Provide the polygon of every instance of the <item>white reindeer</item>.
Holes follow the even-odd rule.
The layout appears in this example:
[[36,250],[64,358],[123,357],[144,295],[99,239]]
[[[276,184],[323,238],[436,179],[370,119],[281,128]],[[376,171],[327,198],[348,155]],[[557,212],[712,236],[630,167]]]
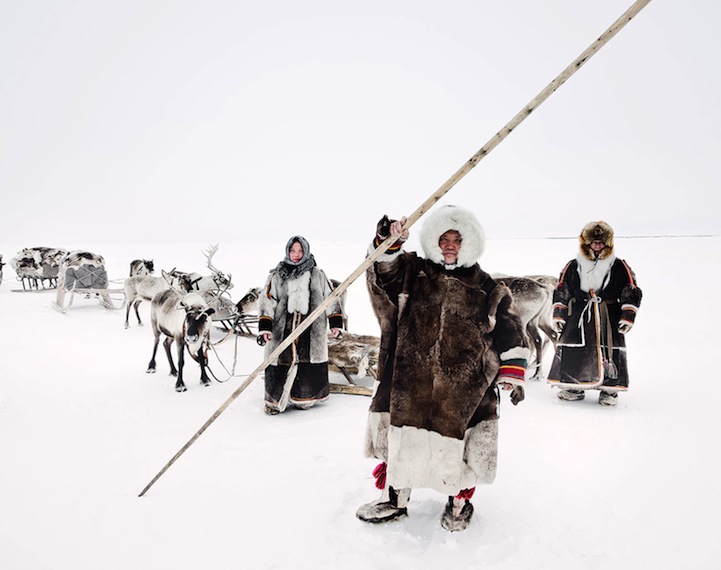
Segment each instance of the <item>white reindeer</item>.
[[171,276],[172,272],[167,273],[162,270],[162,276],[158,277],[151,275],[135,275],[130,277],[125,280],[124,285],[126,308],[125,329],[129,328],[129,317],[131,306],[134,308],[139,327],[143,325],[139,312],[139,305],[144,301],[151,301],[155,295],[172,287],[184,294],[191,291],[190,277],[186,274],[175,276]]
[[[156,373],[156,356],[161,334],[165,335],[164,348],[169,362],[171,375],[177,377],[175,388],[177,392],[187,391],[183,378],[184,357],[186,348],[193,359],[199,363],[201,371],[201,382],[205,387],[211,383],[207,371],[207,353],[214,309],[210,308],[199,293],[189,293],[183,296],[172,288],[157,294],[151,302],[151,320],[154,337],[154,345],[151,359],[148,365],[147,373]],[[176,345],[178,362],[177,370],[174,364],[171,352],[171,346],[174,341]]]

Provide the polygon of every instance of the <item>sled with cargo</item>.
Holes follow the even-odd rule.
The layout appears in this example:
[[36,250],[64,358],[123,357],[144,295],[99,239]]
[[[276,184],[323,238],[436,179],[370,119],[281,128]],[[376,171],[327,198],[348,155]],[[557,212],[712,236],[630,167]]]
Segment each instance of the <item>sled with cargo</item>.
[[56,300],[52,302],[52,307],[59,312],[66,314],[77,296],[87,299],[97,299],[105,309],[119,310],[125,306],[124,288],[110,288],[104,260],[102,256],[87,251],[77,250],[69,253],[62,260],[58,271]]

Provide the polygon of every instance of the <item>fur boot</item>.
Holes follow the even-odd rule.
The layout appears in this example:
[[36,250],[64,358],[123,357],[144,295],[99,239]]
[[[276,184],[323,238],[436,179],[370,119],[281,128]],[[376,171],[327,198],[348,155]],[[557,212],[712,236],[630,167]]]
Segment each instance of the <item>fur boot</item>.
[[450,532],[465,530],[468,526],[472,517],[474,510],[472,503],[467,499],[459,499],[450,495],[441,519],[441,526],[446,530]]
[[613,392],[609,392],[601,391],[599,395],[598,403],[604,406],[615,406],[617,403],[617,393]]
[[410,498],[410,488],[402,489],[397,491],[388,485],[384,490],[380,498],[370,503],[365,504],[358,508],[356,515],[361,521],[372,523],[381,523],[391,521],[407,514],[407,504]]
[[582,390],[574,390],[566,389],[558,392],[557,397],[562,400],[567,401],[577,401],[585,399],[585,392]]

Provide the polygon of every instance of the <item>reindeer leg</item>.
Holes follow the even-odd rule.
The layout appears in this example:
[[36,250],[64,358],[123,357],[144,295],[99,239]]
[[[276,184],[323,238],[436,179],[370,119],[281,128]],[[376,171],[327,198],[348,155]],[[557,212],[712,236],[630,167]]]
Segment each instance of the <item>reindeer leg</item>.
[[126,304],[126,316],[124,326],[125,330],[129,328],[129,316],[132,302],[130,302]]
[[530,321],[527,326],[527,332],[533,343],[535,355],[534,362],[535,369],[531,380],[540,380],[541,374],[541,364],[542,344],[542,340],[538,329],[533,321]]
[[[138,323],[139,326],[143,326],[139,313],[139,309],[138,308],[140,304],[142,301],[142,299],[138,299],[140,300],[135,301],[133,305],[134,310]],[[130,309],[128,305],[128,313]],[[127,323],[127,318],[126,320],[126,325]]]
[[160,336],[159,331],[154,331],[154,343],[151,360],[150,361],[147,368],[146,373],[156,373],[156,355],[159,343],[159,338]]
[[170,376],[177,376],[178,372],[173,361],[171,350],[171,346],[174,339],[171,337],[167,337],[164,341],[164,347],[167,358],[169,363],[170,369]]
[[176,343],[178,351],[178,365],[177,380],[175,386],[175,392],[184,392],[188,390],[184,383],[183,378],[184,357],[185,345],[182,339],[178,339]]
[[198,361],[200,365],[201,373],[201,378],[200,378],[202,386],[208,386],[212,383],[207,373],[207,366],[208,360],[206,347],[202,345],[198,352]]

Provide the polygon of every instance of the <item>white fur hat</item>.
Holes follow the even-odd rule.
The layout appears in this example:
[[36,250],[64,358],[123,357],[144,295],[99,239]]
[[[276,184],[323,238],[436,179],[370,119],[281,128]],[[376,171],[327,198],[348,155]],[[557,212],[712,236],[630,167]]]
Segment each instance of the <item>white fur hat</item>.
[[439,243],[440,236],[447,231],[456,230],[461,234],[462,244],[459,254],[457,264],[453,267],[469,267],[473,265],[479,260],[485,249],[485,234],[476,216],[467,209],[453,205],[445,205],[429,215],[420,232],[420,242],[426,258],[435,263],[445,265]]

